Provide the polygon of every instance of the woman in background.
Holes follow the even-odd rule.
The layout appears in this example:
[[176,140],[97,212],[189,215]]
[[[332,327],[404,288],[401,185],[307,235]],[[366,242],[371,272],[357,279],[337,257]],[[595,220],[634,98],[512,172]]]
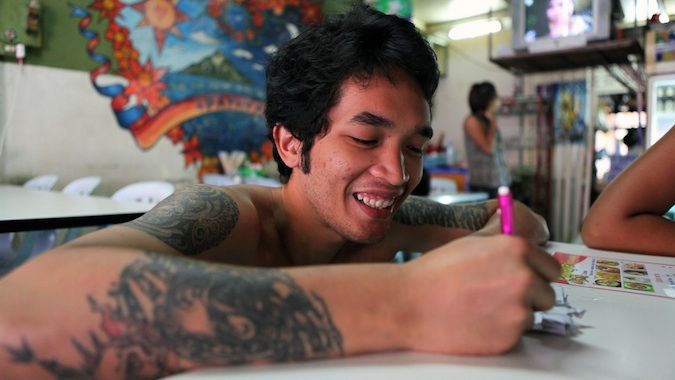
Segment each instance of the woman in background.
[[495,111],[501,106],[494,84],[486,81],[472,85],[469,95],[469,103],[472,113],[464,120],[465,148],[470,172],[469,185],[471,191],[482,192],[487,192],[491,198],[496,198],[497,188],[501,185],[510,185],[511,180],[504,159],[504,150],[501,135],[497,127],[494,115]]

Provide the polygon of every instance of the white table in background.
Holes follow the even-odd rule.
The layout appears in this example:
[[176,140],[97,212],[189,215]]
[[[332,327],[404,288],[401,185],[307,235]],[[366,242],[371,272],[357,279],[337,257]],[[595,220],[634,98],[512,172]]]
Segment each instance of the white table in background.
[[[299,380],[331,379],[370,380],[376,379],[399,380],[418,379],[422,380],[441,379],[541,379],[675,379],[675,299],[582,287],[561,285],[568,295],[569,303],[575,307],[586,309],[586,314],[578,321],[583,327],[580,334],[574,337],[562,337],[538,333],[527,333],[514,350],[502,356],[480,357],[447,356],[410,352],[381,353],[340,359],[287,364],[206,369],[172,376],[172,380],[242,379]],[[635,261],[675,265],[675,258],[670,258],[593,250],[580,245],[550,243],[548,250]]]
[[122,223],[136,218],[150,209],[151,204],[115,200],[106,197],[92,196],[81,196],[66,194],[59,192],[30,190],[20,186],[6,185],[0,185],[0,232],[8,232],[90,226]]

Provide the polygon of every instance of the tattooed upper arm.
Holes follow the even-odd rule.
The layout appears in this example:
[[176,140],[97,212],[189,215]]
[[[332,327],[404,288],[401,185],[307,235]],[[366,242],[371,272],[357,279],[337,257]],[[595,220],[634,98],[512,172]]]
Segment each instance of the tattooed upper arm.
[[197,185],[175,193],[161,202],[153,209],[139,218],[124,225],[150,234],[173,248],[187,255],[196,255],[216,246],[228,237],[236,225],[239,218],[239,208],[236,202],[226,192],[219,188],[206,185]]
[[485,203],[476,203],[456,205],[445,205],[425,198],[414,196],[410,196],[403,204],[394,216],[394,220],[402,224],[417,226],[422,225],[436,225],[451,228],[460,228],[475,231],[483,227],[487,221],[489,216]]

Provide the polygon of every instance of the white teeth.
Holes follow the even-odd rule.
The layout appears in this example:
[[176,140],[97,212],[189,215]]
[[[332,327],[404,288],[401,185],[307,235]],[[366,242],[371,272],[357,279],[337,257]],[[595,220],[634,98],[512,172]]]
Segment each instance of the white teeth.
[[394,202],[396,198],[388,200],[382,199],[372,199],[360,193],[356,194],[357,199],[361,201],[368,206],[374,208],[379,209],[383,209],[391,206]]

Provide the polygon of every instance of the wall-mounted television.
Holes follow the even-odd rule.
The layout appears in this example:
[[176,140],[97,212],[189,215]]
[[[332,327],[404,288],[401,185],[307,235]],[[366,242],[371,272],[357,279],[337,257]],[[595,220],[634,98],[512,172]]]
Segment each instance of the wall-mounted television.
[[583,46],[589,41],[609,39],[612,20],[611,14],[612,0],[512,0],[513,50],[526,50],[533,52],[561,49]]

